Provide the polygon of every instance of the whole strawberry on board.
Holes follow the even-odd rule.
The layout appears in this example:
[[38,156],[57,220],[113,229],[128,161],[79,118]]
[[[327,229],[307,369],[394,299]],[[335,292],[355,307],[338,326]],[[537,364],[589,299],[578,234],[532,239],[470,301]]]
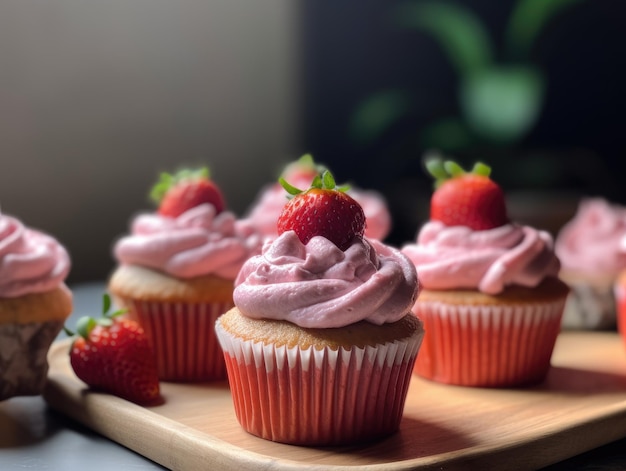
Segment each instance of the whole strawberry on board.
[[490,178],[491,169],[487,164],[477,162],[469,173],[453,161],[444,161],[438,158],[432,158],[425,161],[426,168],[435,179],[435,190],[431,198],[430,211],[430,220],[439,221],[448,226],[467,226],[474,230],[485,230],[499,227],[509,222],[504,193],[500,186]]
[[70,363],[77,377],[93,389],[107,392],[142,405],[153,405],[161,401],[160,388],[155,358],[152,348],[142,328],[134,321],[121,317],[125,310],[110,312],[111,302],[109,295],[105,294],[103,298],[103,316],[97,319],[89,316],[81,317],[77,323],[77,335],[65,328],[66,334],[76,337],[70,349]]
[[181,170],[174,174],[166,173],[161,173],[159,181],[155,184],[150,193],[150,197],[158,206],[158,213],[164,216],[176,217],[188,210],[201,204],[209,203],[214,206],[217,214],[221,213],[225,207],[224,199],[220,190],[210,178],[210,171],[206,166],[196,170],[186,169]]
[[302,243],[307,244],[314,236],[322,236],[330,240],[342,250],[346,250],[355,237],[363,238],[366,220],[362,207],[351,197],[345,193],[349,187],[337,187],[333,175],[326,169],[322,174],[315,177],[310,188],[304,191],[298,189],[289,184],[282,178],[278,180],[288,193],[293,196],[284,207],[278,219],[277,227],[279,235],[289,230],[294,230]]

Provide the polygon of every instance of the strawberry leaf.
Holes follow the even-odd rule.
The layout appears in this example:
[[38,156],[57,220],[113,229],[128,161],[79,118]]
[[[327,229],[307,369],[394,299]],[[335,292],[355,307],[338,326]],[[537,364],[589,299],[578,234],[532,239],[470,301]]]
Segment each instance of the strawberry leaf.
[[282,177],[279,177],[279,182],[284,189],[291,195],[294,196],[303,192],[299,189],[295,187],[290,184]]
[[88,316],[84,316],[79,318],[77,322],[76,329],[77,327],[77,333],[84,338],[88,339],[90,333],[97,324],[94,318]]
[[489,177],[491,172],[491,167],[481,162],[476,162],[473,167],[471,173],[484,176]]
[[336,189],[336,184],[335,180],[330,171],[326,170],[322,175],[322,180],[323,188],[326,189]]
[[105,293],[103,296],[103,300],[102,313],[104,316],[108,312],[111,306],[111,299],[109,294]]
[[158,181],[152,188],[149,195],[151,200],[156,203],[159,204],[169,189],[181,181],[193,179],[210,179],[210,171],[207,166],[196,169],[187,169],[187,168],[178,170],[174,175],[166,172],[161,173]]
[[466,172],[460,165],[453,161],[445,161],[443,165],[447,173],[452,177],[457,177],[465,174]]

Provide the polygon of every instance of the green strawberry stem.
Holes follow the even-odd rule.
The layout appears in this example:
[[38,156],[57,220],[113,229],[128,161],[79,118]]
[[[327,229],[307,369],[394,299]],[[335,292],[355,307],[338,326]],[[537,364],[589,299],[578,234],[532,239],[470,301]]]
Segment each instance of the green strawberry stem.
[[73,336],[77,334],[87,339],[88,339],[90,333],[96,325],[109,326],[113,324],[113,319],[127,312],[127,309],[119,309],[109,313],[112,303],[109,293],[103,294],[102,311],[102,317],[96,319],[90,316],[83,316],[78,319],[76,326],[76,332],[72,331],[65,326],[62,327],[67,336]]
[[208,167],[202,167],[197,169],[182,169],[173,174],[165,172],[161,173],[158,181],[152,188],[150,192],[150,199],[157,204],[159,204],[168,190],[180,182],[185,180],[206,179],[210,179],[210,171]]
[[299,189],[288,183],[284,178],[280,177],[278,180],[281,185],[287,192],[291,196],[295,196],[311,189],[317,189],[334,190],[344,192],[349,190],[351,186],[347,185],[337,186],[333,175],[329,170],[325,169],[322,173],[315,176],[310,187],[306,190]]
[[425,167],[429,174],[434,177],[435,181],[434,184],[435,188],[440,187],[447,180],[469,174],[478,175],[489,177],[491,173],[491,167],[481,162],[476,162],[469,172],[464,169],[456,162],[449,160],[444,161],[441,157],[427,157],[424,162]]

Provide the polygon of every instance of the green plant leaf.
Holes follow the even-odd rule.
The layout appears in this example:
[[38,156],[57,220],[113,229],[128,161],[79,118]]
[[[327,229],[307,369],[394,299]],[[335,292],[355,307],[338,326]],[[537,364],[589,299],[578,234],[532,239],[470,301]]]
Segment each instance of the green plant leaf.
[[421,129],[421,140],[424,147],[429,148],[434,148],[446,152],[452,153],[471,146],[474,141],[474,137],[468,129],[466,124],[459,117],[451,117],[441,119]]
[[460,5],[454,3],[441,1],[405,3],[396,10],[393,18],[395,23],[401,27],[416,28],[429,32],[439,41],[450,60],[461,76],[490,65],[493,55],[491,42],[483,25],[478,17],[470,11]]
[[575,3],[582,1],[580,0],[520,0],[517,3],[511,15],[509,22],[505,31],[505,47],[507,52],[513,60],[522,61],[527,59],[532,46],[547,22],[560,11]]
[[495,142],[513,142],[519,139],[535,124],[542,108],[545,84],[542,74],[537,70],[527,67],[501,67],[484,70],[472,75],[461,83],[461,106],[466,120],[472,131],[481,136]]
[[349,130],[349,134],[354,141],[361,145],[366,145],[376,140],[396,122],[406,115],[410,109],[413,101],[409,94],[403,91],[392,91],[380,92],[370,96],[360,103],[350,119]]

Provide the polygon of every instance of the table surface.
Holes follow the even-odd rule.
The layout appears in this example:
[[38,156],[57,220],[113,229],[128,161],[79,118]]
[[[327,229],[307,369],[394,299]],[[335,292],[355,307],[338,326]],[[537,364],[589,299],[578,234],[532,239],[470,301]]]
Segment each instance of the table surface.
[[[0,470],[42,469],[54,471],[68,471],[89,469],[89,471],[112,470],[161,470],[165,468],[138,454],[86,428],[65,416],[50,410],[40,396],[11,398],[0,403]],[[626,438],[620,440],[543,469],[544,471],[591,470],[615,471],[626,469]],[[81,315],[99,312],[104,285],[100,283],[86,283],[71,287],[74,294],[74,311],[67,322],[71,327]],[[57,339],[65,339],[65,334],[61,333]],[[511,462],[511,469],[515,469],[515,465]]]

